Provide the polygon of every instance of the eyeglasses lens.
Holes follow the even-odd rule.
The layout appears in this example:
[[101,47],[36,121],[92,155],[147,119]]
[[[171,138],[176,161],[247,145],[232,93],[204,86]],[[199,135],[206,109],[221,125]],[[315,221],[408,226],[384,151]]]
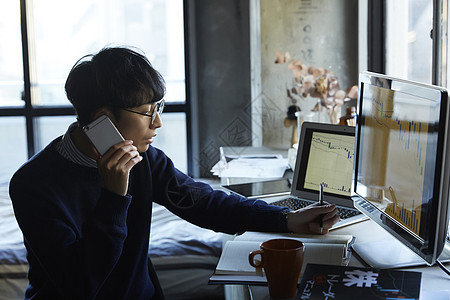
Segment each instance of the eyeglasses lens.
[[151,121],[153,125],[154,119],[156,118],[156,114],[157,112],[160,116],[163,113],[165,101],[163,99],[161,102],[157,103],[153,111],[152,116],[152,121]]

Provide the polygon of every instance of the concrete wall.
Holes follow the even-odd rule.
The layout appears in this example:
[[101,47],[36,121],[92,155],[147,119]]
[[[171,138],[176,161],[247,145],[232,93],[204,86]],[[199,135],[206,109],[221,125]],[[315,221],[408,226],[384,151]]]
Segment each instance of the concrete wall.
[[[358,83],[358,0],[259,0],[260,12],[260,20],[252,19],[251,27],[260,26],[260,36],[261,88],[252,95],[253,99],[260,98],[260,103],[254,101],[254,111],[260,111],[252,116],[261,123],[263,139],[262,145],[277,148],[289,148],[292,128],[286,128],[283,123],[289,105],[296,104],[305,112],[311,110],[317,102],[317,98],[310,98],[294,97],[297,103],[293,103],[292,98],[287,95],[287,89],[293,85],[294,81],[292,71],[288,69],[287,64],[274,64],[276,52],[289,52],[292,58],[296,60],[300,59],[306,66],[322,67],[335,73],[339,79],[340,87],[344,89]],[[322,112],[320,121],[327,122],[327,114]],[[257,45],[253,43],[252,54],[257,56]]]
[[[188,80],[190,89],[192,136],[191,154],[193,158],[193,165],[189,173],[194,176],[210,177],[209,169],[219,160],[219,146],[265,146],[283,149],[289,148],[292,129],[283,125],[288,106],[292,104],[292,99],[287,96],[286,90],[295,80],[286,65],[275,64],[275,53],[288,51],[294,59],[301,59],[305,64],[328,69],[337,75],[342,89],[358,83],[358,0],[187,0],[188,22]],[[316,99],[297,99],[297,103],[303,111],[308,111],[316,104]]]
[[211,168],[219,159],[219,146],[248,146],[252,144],[251,123],[250,84],[250,51],[249,22],[249,2],[237,0],[187,0],[189,18],[188,22],[189,42],[189,72],[192,125],[192,144],[193,169],[190,173],[194,176],[209,177]]

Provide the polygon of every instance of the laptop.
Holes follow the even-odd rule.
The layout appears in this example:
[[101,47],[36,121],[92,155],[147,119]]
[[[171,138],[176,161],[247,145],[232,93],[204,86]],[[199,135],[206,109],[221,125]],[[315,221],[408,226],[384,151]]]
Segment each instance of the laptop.
[[301,127],[301,131],[299,141],[293,178],[289,196],[262,198],[267,202],[274,205],[290,207],[288,208],[295,210],[317,202],[318,201],[320,184],[323,184],[324,201],[335,204],[338,208],[341,219],[332,229],[338,228],[358,222],[367,219],[364,215],[354,208],[351,196],[351,190],[353,171],[354,145],[355,137],[355,127],[349,126],[320,123],[310,122],[304,122]]

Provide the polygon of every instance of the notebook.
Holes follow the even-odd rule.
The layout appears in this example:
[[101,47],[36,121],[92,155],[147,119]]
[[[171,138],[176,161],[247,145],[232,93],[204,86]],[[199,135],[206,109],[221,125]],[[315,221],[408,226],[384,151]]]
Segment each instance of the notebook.
[[308,205],[318,201],[319,189],[320,184],[323,184],[324,197],[324,201],[336,204],[339,210],[341,220],[332,228],[334,229],[361,221],[367,218],[354,208],[353,201],[350,196],[351,190],[353,171],[354,145],[355,128],[351,126],[338,125],[312,122],[304,122],[301,127],[298,149],[290,193],[288,196],[263,198],[265,201],[271,204],[281,206],[286,206],[294,210]]
[[261,242],[273,239],[293,239],[302,241],[305,245],[304,259],[302,269],[300,275],[301,276],[307,265],[311,263],[322,264],[326,264],[332,266],[347,266],[350,260],[351,255],[349,251],[354,242],[355,238],[350,235],[310,235],[286,233],[267,233],[247,231],[231,240],[227,241],[224,245],[220,258],[215,271],[210,279],[209,284],[239,284],[262,285],[267,285],[267,280],[264,270],[256,269],[249,264],[249,253],[260,249]]

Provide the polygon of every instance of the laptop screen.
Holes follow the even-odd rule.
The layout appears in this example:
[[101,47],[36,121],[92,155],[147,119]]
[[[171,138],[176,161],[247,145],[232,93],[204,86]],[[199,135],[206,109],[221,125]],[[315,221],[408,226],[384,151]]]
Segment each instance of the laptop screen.
[[306,122],[302,123],[299,146],[294,174],[292,194],[298,197],[311,200],[317,200],[320,183],[323,184],[324,188],[325,201],[326,201],[349,207],[352,207],[352,201],[350,195],[353,172],[354,144],[354,136],[355,132],[354,127],[320,123]]

